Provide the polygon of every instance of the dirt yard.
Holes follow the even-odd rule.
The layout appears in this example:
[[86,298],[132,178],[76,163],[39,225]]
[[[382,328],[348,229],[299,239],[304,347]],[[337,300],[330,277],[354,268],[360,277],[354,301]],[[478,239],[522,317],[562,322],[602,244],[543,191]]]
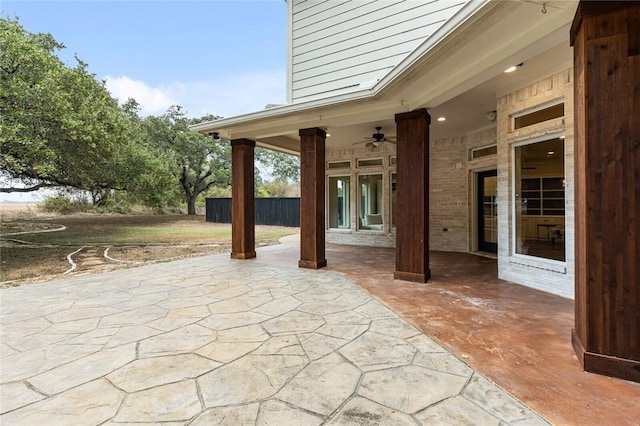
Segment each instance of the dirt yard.
[[35,218],[39,215],[42,215],[42,213],[38,211],[37,204],[33,203],[0,203],[0,221],[10,221],[26,219],[31,218]]
[[[88,214],[68,216],[56,216],[39,212],[35,205],[2,203],[0,227],[0,288],[53,279],[58,277],[100,272],[187,257],[231,252],[231,224],[208,223],[203,216],[169,215],[108,215]],[[283,236],[299,232],[299,228],[256,226],[256,246],[274,245]]]

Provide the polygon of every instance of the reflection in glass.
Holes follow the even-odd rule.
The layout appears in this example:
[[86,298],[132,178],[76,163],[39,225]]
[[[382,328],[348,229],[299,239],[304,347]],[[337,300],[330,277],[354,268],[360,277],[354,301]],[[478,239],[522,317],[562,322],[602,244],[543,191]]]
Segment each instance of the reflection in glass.
[[342,176],[338,177],[329,177],[329,186],[328,190],[329,196],[329,228],[335,228],[346,229],[350,228],[349,198],[350,178],[349,176]]
[[563,261],[565,260],[565,180],[564,157],[564,139],[557,138],[551,140],[519,146],[514,148],[515,189],[514,187],[516,253]]
[[391,224],[392,228],[396,228],[397,199],[396,182],[397,180],[395,171],[394,173],[391,173]]
[[369,175],[362,175],[358,176],[358,229],[367,230],[383,230],[383,174],[371,174]]
[[483,196],[483,229],[484,233],[483,238],[485,243],[491,243],[498,244],[497,233],[497,206],[498,202],[497,195],[497,177],[495,176],[484,177]]

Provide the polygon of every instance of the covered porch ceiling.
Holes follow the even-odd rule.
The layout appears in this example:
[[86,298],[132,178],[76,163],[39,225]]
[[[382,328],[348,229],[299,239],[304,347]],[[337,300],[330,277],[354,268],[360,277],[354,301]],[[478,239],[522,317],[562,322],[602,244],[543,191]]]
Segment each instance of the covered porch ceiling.
[[[577,5],[576,1],[533,1],[519,1],[487,2],[470,18],[428,50],[421,52],[420,48],[372,88],[330,98],[296,104],[291,104],[193,126],[192,130],[205,134],[215,132],[225,139],[245,138],[255,140],[257,145],[294,154],[300,153],[298,129],[316,127],[326,130],[329,135],[326,142],[327,149],[347,149],[375,133],[378,125],[387,138],[395,136],[395,114],[426,107],[432,117],[431,138],[458,136],[493,125],[487,118],[487,113],[496,109],[496,98],[544,77],[571,66],[572,52],[569,43],[569,30]],[[514,72],[507,74],[503,70],[518,64],[524,64]],[[445,122],[437,122],[436,117],[447,117]]]

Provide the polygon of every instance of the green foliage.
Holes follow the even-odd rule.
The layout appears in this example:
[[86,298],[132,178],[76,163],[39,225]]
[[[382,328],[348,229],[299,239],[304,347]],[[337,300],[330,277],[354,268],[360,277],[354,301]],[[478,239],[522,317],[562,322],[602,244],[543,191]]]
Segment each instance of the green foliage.
[[169,169],[171,174],[180,186],[183,198],[187,205],[188,214],[195,214],[196,200],[200,194],[215,186],[227,187],[230,183],[231,148],[227,141],[218,141],[190,131],[188,125],[216,118],[212,116],[208,116],[197,119],[188,119],[181,106],[171,106],[162,117],[148,116],[143,123],[146,134],[146,141],[164,157],[170,159],[171,165]]
[[287,182],[279,181],[273,181],[271,182],[264,182],[261,186],[256,188],[256,197],[262,198],[285,197],[290,193],[290,186]]
[[126,199],[115,194],[103,200],[100,204],[90,201],[78,193],[66,192],[54,196],[48,197],[42,202],[38,204],[38,208],[45,212],[65,215],[77,213],[99,213],[126,214],[131,212],[132,206]]
[[[196,201],[200,195],[212,192],[212,196],[229,196],[231,152],[229,141],[217,141],[190,131],[187,126],[218,118],[211,115],[189,120],[181,107],[172,105],[163,116],[139,118],[139,104],[131,98],[120,108],[101,82],[88,72],[87,65],[77,58],[75,67],[68,67],[55,54],[65,47],[48,34],[26,32],[17,20],[0,19],[0,140],[2,147],[0,158],[0,174],[9,187],[0,188],[0,192],[28,191],[46,187],[75,188],[87,191],[98,209],[109,211],[125,211],[134,203],[156,208],[177,204],[180,198],[187,204],[189,214],[195,214]],[[296,183],[299,179],[298,157],[258,148],[256,152],[256,192],[258,196],[278,196],[282,194],[283,182]],[[75,208],[58,199],[51,201],[52,209],[64,210]],[[263,183],[259,173],[265,171],[272,183]],[[28,188],[22,189],[9,186],[17,181]],[[114,189],[118,200],[114,203]]]
[[47,198],[42,202],[37,205],[39,209],[45,212],[62,214],[83,213],[91,211],[94,211],[94,207],[85,199],[71,199],[70,197],[63,195],[55,195]]
[[221,186],[215,186],[210,188],[202,194],[203,198],[231,198],[232,194],[231,185],[225,187]]
[[139,144],[139,128],[125,110],[120,109],[105,87],[104,82],[99,82],[88,72],[86,64],[76,58],[77,65],[70,69],[56,56],[56,52],[65,47],[48,34],[34,34],[26,32],[17,20],[0,19],[0,138],[3,153],[0,157],[0,171],[5,179],[27,185],[26,189],[4,187],[0,191],[5,192],[36,190],[41,187],[70,187],[82,189],[98,194],[108,189],[138,189],[157,177],[164,165],[162,161]]
[[125,201],[119,201],[117,202],[108,202],[101,206],[96,209],[98,213],[121,214],[127,214],[131,212],[132,208],[131,204]]
[[299,157],[292,155],[263,148],[257,147],[255,153],[255,157],[258,164],[271,176],[271,180],[278,182],[298,183],[300,178],[300,168]]

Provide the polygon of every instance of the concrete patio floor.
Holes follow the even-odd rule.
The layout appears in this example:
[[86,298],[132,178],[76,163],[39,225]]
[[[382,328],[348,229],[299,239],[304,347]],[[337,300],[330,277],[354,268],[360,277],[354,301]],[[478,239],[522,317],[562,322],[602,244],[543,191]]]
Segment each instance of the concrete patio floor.
[[[493,259],[464,253],[430,252],[431,278],[427,284],[417,284],[394,280],[395,250],[390,248],[351,246],[327,244],[328,271],[338,271],[367,291],[389,308],[496,384],[509,392],[552,424],[563,425],[640,425],[640,384],[584,372],[571,346],[570,332],[574,324],[574,304],[571,300],[497,279],[497,261]],[[267,252],[261,255],[263,261],[287,265],[295,264],[299,255],[296,236],[287,237],[288,246],[280,248],[278,254]]]
[[359,251],[360,258],[366,252],[367,264],[363,265],[354,259],[359,253],[343,246],[330,246],[330,268],[341,271],[351,280],[366,290],[403,318],[491,380],[509,392],[553,424],[560,425],[640,425],[640,384],[595,374],[584,372],[572,348],[570,334],[574,324],[574,301],[497,279],[497,264],[495,260],[469,254],[432,252],[430,258],[431,280],[426,284],[416,284],[393,280],[394,258],[393,249],[372,249]]
[[0,290],[1,304],[0,422],[4,425],[100,425],[149,424],[180,425],[327,424],[398,425],[432,424],[535,425],[547,422],[400,317],[339,272],[302,270],[290,261],[296,248],[285,245],[258,249],[258,260],[230,260],[228,255],[207,256]]

